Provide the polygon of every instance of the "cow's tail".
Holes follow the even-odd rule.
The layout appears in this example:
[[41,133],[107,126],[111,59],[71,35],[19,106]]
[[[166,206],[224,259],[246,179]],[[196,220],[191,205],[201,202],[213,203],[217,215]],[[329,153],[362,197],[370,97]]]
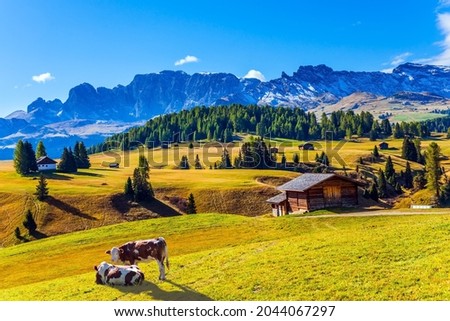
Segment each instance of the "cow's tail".
[[[168,247],[166,242],[164,238],[163,237],[159,237],[159,238],[162,242],[164,246],[164,252],[163,261],[162,263],[166,265],[167,269],[170,269],[169,264]],[[165,261],[164,259],[165,257]]]

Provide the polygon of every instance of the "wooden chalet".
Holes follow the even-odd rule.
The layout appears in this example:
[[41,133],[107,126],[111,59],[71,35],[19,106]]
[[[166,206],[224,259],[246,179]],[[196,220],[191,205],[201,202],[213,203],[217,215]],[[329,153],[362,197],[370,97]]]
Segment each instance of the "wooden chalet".
[[298,146],[299,150],[314,150],[314,145],[312,143],[306,142],[308,143],[301,144]]
[[37,168],[38,166],[38,171],[55,171],[56,169],[57,162],[47,156],[42,156],[36,160]]
[[379,143],[379,149],[382,150],[387,150],[389,148],[389,144],[388,143],[383,141],[384,142]]
[[331,207],[350,207],[358,205],[358,186],[363,186],[364,184],[351,178],[332,173],[322,174],[306,173],[278,187],[282,193],[267,200],[272,206],[272,213],[275,217],[289,214],[321,209]]

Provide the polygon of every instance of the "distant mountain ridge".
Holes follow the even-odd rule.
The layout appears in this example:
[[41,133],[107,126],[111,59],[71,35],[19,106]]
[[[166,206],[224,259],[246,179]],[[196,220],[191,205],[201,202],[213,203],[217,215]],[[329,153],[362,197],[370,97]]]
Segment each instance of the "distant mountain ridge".
[[335,104],[345,97],[360,92],[386,97],[401,95],[402,99],[420,99],[423,95],[412,94],[431,93],[435,100],[450,98],[450,67],[406,63],[395,68],[392,73],[370,72],[336,71],[325,65],[299,67],[291,76],[283,72],[280,78],[264,82],[256,79],[239,78],[229,73],[197,73],[190,75],[181,71],[164,71],[157,73],[137,75],[127,86],[119,85],[111,89],[102,87],[96,88],[87,83],[80,84],[69,91],[68,99],[64,102],[58,99],[49,101],[39,98],[29,105],[26,112],[21,111],[15,112],[4,119],[0,119],[0,158],[5,158],[4,153],[12,155],[11,151],[5,150],[6,146],[10,147],[20,138],[34,140],[51,138],[61,145],[63,138],[70,141],[78,139],[100,141],[102,137],[135,125],[157,115],[191,108],[200,105],[207,106],[237,104],[252,104],[303,108],[308,109]]

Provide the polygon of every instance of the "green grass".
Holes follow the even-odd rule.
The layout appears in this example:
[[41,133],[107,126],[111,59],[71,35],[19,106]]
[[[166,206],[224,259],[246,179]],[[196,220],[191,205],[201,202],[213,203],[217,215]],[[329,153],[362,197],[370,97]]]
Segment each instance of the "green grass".
[[440,118],[446,117],[446,115],[439,114],[433,113],[424,113],[416,112],[414,113],[404,113],[398,114],[392,117],[391,122],[416,122],[423,121]]
[[[264,217],[252,218],[231,215],[199,214],[195,215],[119,224],[45,239],[0,250],[0,267],[4,272],[0,286],[0,300],[449,300],[450,249],[448,243],[450,232],[450,215],[430,215],[385,217],[335,218]],[[158,272],[155,262],[140,265],[146,276],[146,282],[141,286],[131,288],[102,286],[94,284],[95,274],[93,266],[108,258],[103,252],[112,246],[133,239],[153,237],[163,235],[168,242],[171,265],[166,282],[157,281]]]

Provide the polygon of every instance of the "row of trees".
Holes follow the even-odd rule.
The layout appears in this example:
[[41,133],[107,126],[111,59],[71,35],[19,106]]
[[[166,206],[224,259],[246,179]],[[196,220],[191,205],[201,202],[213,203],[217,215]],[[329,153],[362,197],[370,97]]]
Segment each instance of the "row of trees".
[[128,132],[114,135],[108,138],[105,142],[92,147],[87,152],[95,153],[119,147],[123,150],[127,150],[141,144],[151,147],[159,146],[164,142],[194,141],[203,140],[229,142],[233,140],[233,133],[254,133],[261,137],[269,136],[301,140],[336,139],[350,138],[354,135],[361,137],[369,137],[374,140],[383,137],[388,137],[392,135],[397,138],[410,137],[428,137],[432,128],[445,126],[445,131],[450,125],[450,121],[442,121],[438,126],[435,122],[408,122],[396,123],[393,127],[387,118],[379,121],[369,112],[362,112],[358,115],[352,111],[335,111],[328,116],[324,113],[318,120],[314,113],[310,113],[298,108],[289,108],[251,105],[247,106],[233,104],[229,106],[207,107],[198,107],[154,118],[149,121],[143,126],[132,128]]
[[[27,141],[18,140],[14,152],[14,166],[17,173],[21,175],[27,175],[38,170],[37,161],[40,157],[47,156],[46,148],[41,140],[38,144],[35,152],[31,143]],[[90,168],[90,162],[86,148],[83,142],[76,142],[73,152],[71,148],[64,147],[58,167],[58,170],[65,172],[76,172],[78,168]]]

